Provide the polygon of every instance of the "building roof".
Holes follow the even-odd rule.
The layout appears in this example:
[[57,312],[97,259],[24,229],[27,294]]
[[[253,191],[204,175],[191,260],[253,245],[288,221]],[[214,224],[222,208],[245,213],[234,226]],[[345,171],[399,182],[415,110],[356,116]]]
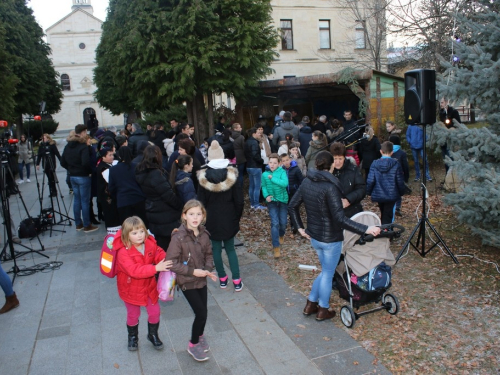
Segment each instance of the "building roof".
[[102,24],[104,22],[91,14],[85,11],[84,9],[80,8],[76,8],[67,15],[49,27],[45,30],[46,33],[60,23],[67,19],[71,16],[77,12],[82,12],[86,15],[93,18]]

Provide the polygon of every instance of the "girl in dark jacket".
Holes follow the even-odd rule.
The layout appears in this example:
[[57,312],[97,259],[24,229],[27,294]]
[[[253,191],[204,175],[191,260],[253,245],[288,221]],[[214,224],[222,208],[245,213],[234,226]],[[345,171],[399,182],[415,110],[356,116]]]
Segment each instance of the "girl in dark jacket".
[[354,159],[350,157],[346,159],[346,149],[343,143],[335,142],[330,146],[330,151],[334,157],[333,168],[333,175],[338,178],[342,187],[343,196],[342,197],[342,203],[344,210],[344,214],[349,218],[358,213],[364,211],[361,202],[366,195],[366,185],[365,180],[357,167]]
[[192,199],[196,199],[196,191],[194,187],[193,181],[191,178],[191,174],[193,167],[193,158],[188,155],[180,155],[172,166],[172,169],[170,173],[169,181],[174,191],[179,197],[182,201],[183,204]]
[[229,161],[225,159],[221,146],[215,147],[217,141],[213,141],[208,151],[209,162],[207,168],[201,169],[198,173],[199,186],[198,191],[198,199],[206,206],[207,216],[206,228],[210,232],[214,261],[220,281],[220,285],[223,289],[227,287],[228,280],[222,260],[222,246],[224,242],[224,248],[228,257],[235,291],[240,292],[243,286],[240,275],[238,259],[234,245],[234,238],[239,230],[239,224],[243,211],[244,203],[242,190],[237,183],[238,173],[237,167],[229,166]]
[[50,191],[50,196],[54,197],[57,196],[57,192],[55,178],[56,160],[56,156],[61,162],[61,157],[56,144],[52,139],[49,134],[43,134],[42,142],[39,146],[36,162],[36,167],[38,171],[42,161],[42,166],[47,177]]
[[112,149],[106,147],[99,150],[99,163],[96,168],[97,182],[97,199],[98,203],[102,209],[105,224],[108,234],[115,234],[120,227],[121,224],[116,203],[116,199],[112,198],[108,188],[109,170],[112,167],[114,159],[114,153]]
[[[342,203],[342,188],[338,179],[331,174],[333,163],[333,157],[328,151],[322,151],[316,156],[315,163],[316,170],[310,171],[289,204],[289,213],[294,225],[302,236],[310,240],[311,244],[318,254],[322,270],[314,282],[303,313],[308,316],[316,312],[316,321],[334,318],[336,312],[329,309],[329,302],[332,289],[332,279],[341,254],[344,229],[360,234],[367,233],[375,236],[380,233],[380,228],[373,226],[369,227],[351,220],[344,215]],[[308,227],[305,229],[298,209],[303,202],[306,209]]]
[[310,142],[309,147],[305,156],[305,160],[308,170],[311,170],[315,168],[315,159],[317,155],[327,144],[327,139],[325,134],[317,130],[312,133],[312,139]]
[[172,231],[179,226],[179,221],[181,214],[182,202],[173,191],[171,186],[162,167],[162,155],[160,149],[156,146],[148,145],[144,151],[144,157],[141,163],[137,166],[136,173],[136,179],[146,197],[146,213],[149,223],[149,229],[153,233],[158,244],[162,248],[167,249],[170,242]]
[[373,161],[379,159],[381,155],[380,153],[381,145],[378,139],[374,134],[373,128],[367,125],[365,134],[369,138],[365,138],[360,142],[358,150],[358,154],[361,160],[361,166],[365,172],[365,180],[367,179],[370,168]]

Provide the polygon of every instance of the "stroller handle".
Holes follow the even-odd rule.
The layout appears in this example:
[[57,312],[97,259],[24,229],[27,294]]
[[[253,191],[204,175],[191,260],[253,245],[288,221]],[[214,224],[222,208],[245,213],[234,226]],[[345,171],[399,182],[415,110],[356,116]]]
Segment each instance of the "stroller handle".
[[376,237],[370,234],[365,234],[361,235],[359,239],[354,243],[356,244],[363,245],[367,242],[371,242],[375,239],[382,238],[398,238],[406,229],[402,226],[397,224],[391,223],[393,224],[386,224],[378,226],[381,230],[380,234]]

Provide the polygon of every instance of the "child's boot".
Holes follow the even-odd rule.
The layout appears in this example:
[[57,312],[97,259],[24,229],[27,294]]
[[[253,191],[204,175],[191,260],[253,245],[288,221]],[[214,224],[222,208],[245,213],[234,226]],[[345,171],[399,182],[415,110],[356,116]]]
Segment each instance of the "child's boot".
[[274,258],[279,258],[281,254],[280,253],[280,247],[275,247],[273,248],[274,254]]
[[158,335],[159,322],[154,324],[148,322],[148,332],[147,339],[153,344],[154,348],[158,350],[163,349],[163,344]]
[[134,326],[131,326],[127,325],[128,335],[128,350],[131,351],[136,351],[138,348],[138,324]]

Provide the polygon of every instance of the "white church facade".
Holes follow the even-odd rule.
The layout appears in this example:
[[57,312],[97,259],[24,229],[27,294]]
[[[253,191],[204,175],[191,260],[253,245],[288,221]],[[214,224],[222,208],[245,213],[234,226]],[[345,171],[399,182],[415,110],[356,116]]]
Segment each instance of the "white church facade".
[[95,59],[95,52],[102,34],[102,21],[93,16],[93,9],[91,5],[91,0],[72,0],[73,5],[70,13],[46,30],[47,40],[52,51],[51,56],[55,70],[59,73],[64,95],[60,111],[52,116],[59,124],[58,130],[73,129],[76,124],[85,124],[90,114],[95,114],[101,127],[123,124],[123,116],[115,116],[100,106],[93,96],[96,89],[93,80],[93,70],[96,66]]

